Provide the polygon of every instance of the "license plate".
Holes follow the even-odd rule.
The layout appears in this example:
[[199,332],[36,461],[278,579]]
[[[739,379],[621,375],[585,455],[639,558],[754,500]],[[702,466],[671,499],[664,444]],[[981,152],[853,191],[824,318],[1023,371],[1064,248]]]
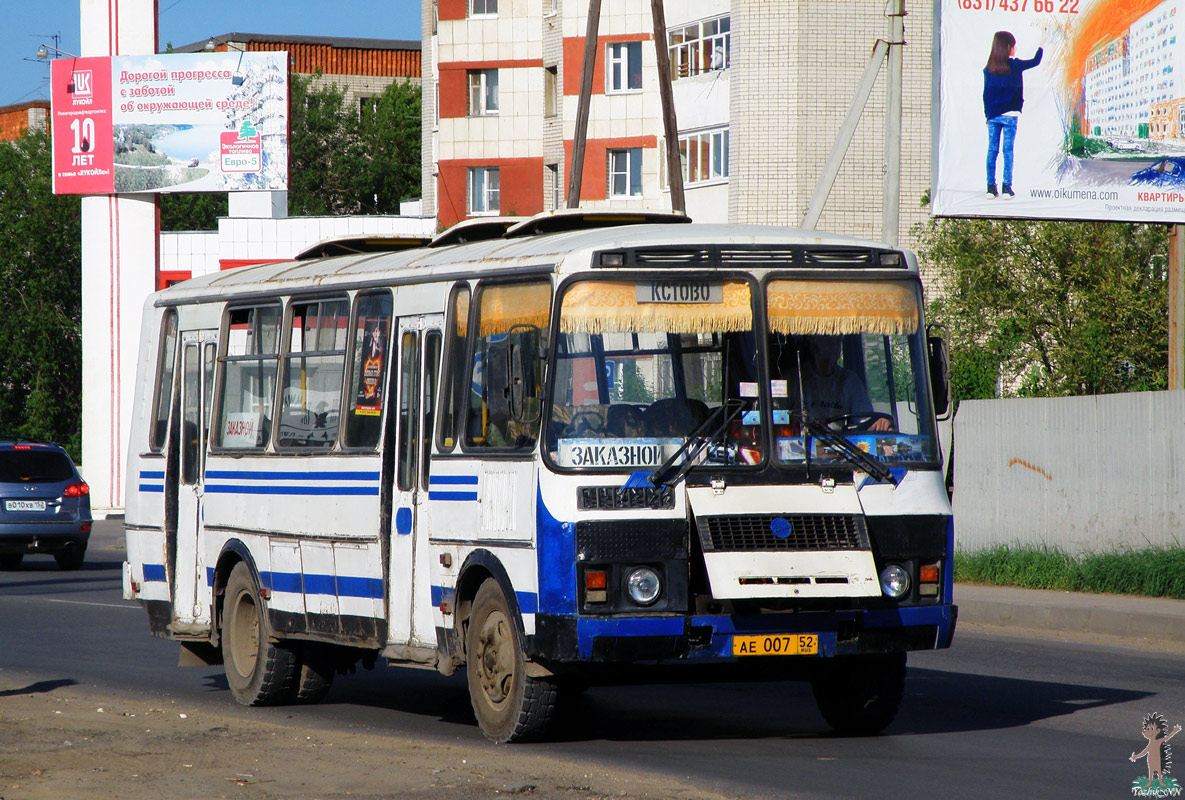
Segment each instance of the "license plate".
[[818,634],[778,634],[776,635],[737,635],[733,637],[732,652],[734,656],[766,656],[811,655],[818,654]]
[[4,505],[5,511],[10,512],[35,511],[45,511],[47,506],[45,500],[5,500]]

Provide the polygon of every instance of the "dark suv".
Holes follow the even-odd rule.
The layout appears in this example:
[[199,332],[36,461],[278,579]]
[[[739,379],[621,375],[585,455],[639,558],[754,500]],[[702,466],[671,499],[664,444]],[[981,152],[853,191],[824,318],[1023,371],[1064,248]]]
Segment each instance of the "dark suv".
[[0,569],[12,570],[18,567],[26,553],[51,553],[62,570],[75,570],[81,568],[92,526],[89,487],[81,477],[67,452],[57,444],[0,436]]

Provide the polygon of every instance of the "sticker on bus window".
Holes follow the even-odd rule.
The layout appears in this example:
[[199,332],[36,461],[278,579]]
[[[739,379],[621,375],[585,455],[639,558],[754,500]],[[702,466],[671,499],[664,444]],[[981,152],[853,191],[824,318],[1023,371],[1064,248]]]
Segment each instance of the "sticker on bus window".
[[679,280],[666,280],[664,281],[640,281],[636,284],[635,299],[636,303],[719,304],[723,303],[723,282]]
[[260,414],[248,412],[239,412],[237,413],[228,413],[221,441],[222,446],[230,448],[253,448],[257,446],[259,441],[260,421]]
[[788,396],[788,383],[786,379],[775,379],[770,381],[771,391],[771,396],[776,397],[783,398]]
[[758,396],[758,384],[755,382],[740,382],[739,387],[739,393],[741,397],[754,398]]

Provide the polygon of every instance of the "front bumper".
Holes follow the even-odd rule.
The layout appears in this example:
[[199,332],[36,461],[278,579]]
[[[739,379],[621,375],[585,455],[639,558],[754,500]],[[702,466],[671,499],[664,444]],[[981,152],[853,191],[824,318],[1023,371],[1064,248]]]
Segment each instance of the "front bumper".
[[531,658],[547,662],[590,662],[606,664],[655,663],[724,663],[742,660],[731,654],[733,635],[760,634],[815,634],[820,638],[817,658],[944,648],[949,647],[957,620],[957,605],[939,605],[882,610],[736,615],[621,617],[594,618],[539,614],[536,618],[536,631],[530,642]]

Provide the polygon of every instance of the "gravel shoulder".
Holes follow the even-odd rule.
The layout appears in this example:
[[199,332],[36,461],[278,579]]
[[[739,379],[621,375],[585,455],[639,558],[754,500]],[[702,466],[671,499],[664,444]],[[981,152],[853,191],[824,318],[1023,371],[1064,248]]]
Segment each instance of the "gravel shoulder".
[[473,800],[508,797],[554,800],[726,800],[723,796],[689,785],[676,785],[670,778],[595,767],[532,754],[528,746],[463,746],[364,732],[313,730],[148,701],[76,685],[26,684],[0,671],[0,800],[47,800],[127,797],[319,800],[386,798]]

